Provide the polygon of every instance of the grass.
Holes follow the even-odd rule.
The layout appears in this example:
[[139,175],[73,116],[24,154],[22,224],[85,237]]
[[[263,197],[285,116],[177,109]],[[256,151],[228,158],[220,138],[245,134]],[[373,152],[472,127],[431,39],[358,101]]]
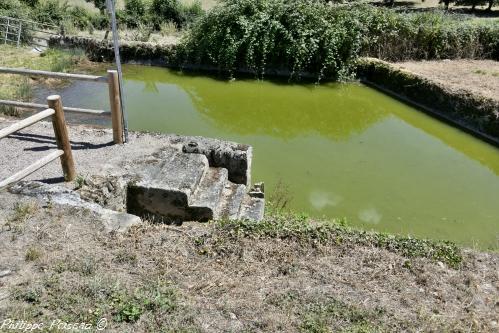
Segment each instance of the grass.
[[337,300],[333,299],[323,303],[313,303],[305,307],[302,315],[302,322],[300,328],[302,332],[316,333],[337,332],[365,333],[372,332],[380,332],[384,331],[380,325],[376,323],[377,319],[383,311],[382,310],[374,311],[368,311],[349,305]]
[[[240,221],[216,221],[216,231],[212,236],[212,243],[221,246],[227,242],[234,242],[241,238],[270,238],[295,240],[301,243],[329,245],[338,245],[347,244],[381,248],[401,255],[408,258],[425,258],[435,261],[440,261],[454,268],[459,268],[463,260],[460,248],[450,241],[438,241],[408,237],[377,232],[361,230],[347,226],[345,220],[315,221],[301,214],[296,214],[270,208],[270,212],[262,222]],[[201,238],[196,241],[201,246],[207,241]]]
[[[33,52],[31,48],[25,47],[18,48],[7,45],[0,45],[0,66],[14,68],[24,68],[40,70],[45,70],[57,72],[71,72],[76,70],[85,71],[91,70],[92,67],[81,51],[66,51],[50,49],[42,53]],[[41,83],[54,85],[59,84],[64,81],[59,80],[38,78],[34,79],[29,77],[10,74],[0,74],[2,78],[2,83],[0,86],[0,98],[3,99],[28,102],[32,100],[34,86]],[[0,112],[9,116],[20,116],[20,111],[14,108],[4,106],[0,108]]]
[[29,202],[27,203],[16,203],[14,206],[13,213],[7,219],[5,226],[10,230],[14,231],[15,233],[19,233],[23,231],[25,222],[38,211],[39,208],[36,202]]
[[25,257],[25,261],[30,262],[38,260],[40,257],[41,259],[42,254],[37,247],[30,247],[26,252]]

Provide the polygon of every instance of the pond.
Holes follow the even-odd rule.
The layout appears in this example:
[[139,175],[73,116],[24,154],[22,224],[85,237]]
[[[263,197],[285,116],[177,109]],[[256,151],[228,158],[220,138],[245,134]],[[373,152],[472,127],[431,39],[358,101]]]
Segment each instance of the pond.
[[[128,65],[124,67],[126,102],[130,129],[215,137],[251,144],[254,148],[252,181],[265,181],[268,199],[277,187],[289,198],[287,207],[314,217],[346,217],[348,225],[405,235],[452,240],[464,245],[497,250],[499,242],[499,150],[494,147],[362,84],[289,84],[276,82],[247,80],[223,81],[204,76],[195,76],[162,68]],[[108,109],[107,87],[93,83],[78,82],[64,90],[62,94],[65,105]]]

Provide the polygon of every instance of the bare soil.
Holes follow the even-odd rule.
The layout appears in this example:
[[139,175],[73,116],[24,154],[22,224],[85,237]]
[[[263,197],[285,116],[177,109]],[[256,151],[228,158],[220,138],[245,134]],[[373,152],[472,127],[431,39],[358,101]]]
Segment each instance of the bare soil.
[[442,60],[438,61],[413,61],[393,63],[394,66],[408,71],[440,84],[453,92],[468,91],[474,94],[499,101],[499,62],[491,60]]

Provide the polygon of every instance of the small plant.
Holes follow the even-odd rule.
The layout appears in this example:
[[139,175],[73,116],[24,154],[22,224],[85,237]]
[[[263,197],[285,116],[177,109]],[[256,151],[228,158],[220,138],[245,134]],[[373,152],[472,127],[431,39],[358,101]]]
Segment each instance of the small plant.
[[42,291],[38,288],[31,287],[29,288],[25,288],[21,289],[20,287],[16,287],[13,291],[12,294],[13,298],[19,300],[29,303],[37,304],[40,303],[40,300],[42,296]]
[[157,281],[150,281],[148,288],[142,288],[136,289],[134,293],[130,294],[117,286],[112,298],[112,304],[115,311],[115,320],[118,322],[135,322],[147,311],[156,312],[154,311],[171,312],[177,308],[177,302],[176,293],[166,282],[159,280]]
[[77,176],[74,181],[75,186],[74,189],[76,190],[80,189],[85,185],[86,179],[83,175],[77,175]]
[[382,312],[381,310],[371,312],[362,310],[333,299],[325,303],[318,303],[307,306],[302,317],[301,332],[355,332],[360,333],[377,332],[381,332],[382,328],[378,326],[375,322]]
[[11,230],[15,232],[21,232],[24,228],[24,223],[38,210],[38,206],[36,202],[29,203],[14,203],[14,212],[7,220],[6,226]]
[[162,22],[160,26],[160,34],[163,36],[168,36],[173,35],[177,33],[177,25],[175,22],[171,21],[166,21],[168,22]]
[[21,113],[18,108],[16,108],[12,106],[0,105],[0,113],[5,115],[7,116],[16,117],[20,117]]
[[279,212],[284,210],[292,199],[291,193],[288,185],[280,179],[276,184],[269,198],[269,209],[273,209]]
[[23,77],[17,89],[15,99],[18,100],[27,102],[31,100],[32,99],[33,93],[29,78],[25,77]]
[[25,261],[30,262],[38,260],[41,256],[42,255],[40,251],[35,247],[30,247],[26,252],[25,257]]
[[153,31],[153,27],[149,24],[139,23],[136,30],[132,30],[131,39],[134,41],[146,42],[149,41]]

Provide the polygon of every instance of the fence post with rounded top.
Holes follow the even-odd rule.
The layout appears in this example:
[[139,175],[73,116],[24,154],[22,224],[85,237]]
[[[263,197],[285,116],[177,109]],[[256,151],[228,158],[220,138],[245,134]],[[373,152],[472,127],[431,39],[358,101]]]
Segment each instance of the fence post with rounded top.
[[53,127],[58,149],[63,150],[64,154],[60,158],[64,175],[65,181],[71,181],[76,178],[76,174],[68,132],[65,121],[64,113],[60,95],[52,95],[47,98],[48,107],[56,111],[52,118]]
[[123,144],[123,129],[121,109],[120,91],[119,86],[118,72],[115,70],[108,70],[108,77],[109,95],[111,112],[113,132],[113,140],[115,144]]

